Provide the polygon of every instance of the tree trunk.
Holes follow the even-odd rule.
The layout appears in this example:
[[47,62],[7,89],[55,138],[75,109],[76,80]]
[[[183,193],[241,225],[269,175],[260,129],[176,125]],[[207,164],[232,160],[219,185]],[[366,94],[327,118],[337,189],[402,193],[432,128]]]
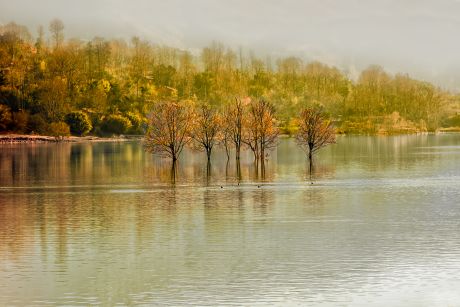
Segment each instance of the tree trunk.
[[171,178],[170,178],[171,180],[171,184],[175,184],[176,180],[176,160],[173,160],[171,171]]
[[206,183],[209,187],[211,175],[211,163],[209,159],[208,158],[206,173]]
[[261,176],[264,181],[265,178],[265,166],[263,162],[262,161],[261,168]]
[[259,159],[257,151],[257,149],[254,149],[253,152],[254,158],[254,162],[257,163],[258,163],[258,159]]
[[230,159],[230,155],[228,145],[226,140],[224,143],[224,145],[225,149],[227,158],[227,164]]
[[261,148],[260,153],[261,168],[263,169],[265,165],[264,166],[265,162],[264,164],[265,160],[265,150],[264,145],[261,145],[260,148]]
[[229,163],[229,159],[227,159],[226,168],[225,169],[225,173],[226,179],[228,179],[228,175]]
[[241,180],[241,167],[240,162],[238,159],[236,163],[237,173],[237,181],[240,182]]

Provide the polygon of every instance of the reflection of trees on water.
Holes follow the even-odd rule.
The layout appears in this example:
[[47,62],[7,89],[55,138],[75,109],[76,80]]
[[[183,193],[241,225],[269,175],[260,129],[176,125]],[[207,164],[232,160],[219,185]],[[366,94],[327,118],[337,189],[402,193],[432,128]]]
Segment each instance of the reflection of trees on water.
[[[67,143],[51,144],[3,145],[0,151],[0,186],[29,186],[46,181],[48,185],[103,184],[130,183],[170,183],[172,179],[177,182],[202,182],[209,185],[242,181],[272,181],[281,176],[297,176],[297,179],[303,179],[308,166],[303,152],[290,139],[282,141],[260,172],[256,172],[252,154],[247,151],[242,152],[239,166],[233,159],[227,160],[224,149],[216,149],[210,167],[200,153],[196,153],[186,150],[177,165],[176,173],[171,173],[171,162],[145,153],[140,143],[89,143],[75,144]],[[320,152],[315,163],[315,178],[332,178],[337,170],[345,170],[361,168],[377,173],[388,169],[401,170],[414,167],[420,163],[434,163],[441,160],[442,156],[434,154],[428,146],[458,145],[453,136],[420,135],[418,136],[395,136],[387,137],[347,136],[339,137],[336,144]]]
[[257,214],[264,217],[268,214],[270,209],[273,205],[275,201],[276,197],[274,191],[272,190],[267,190],[263,187],[259,188],[253,192],[252,205]]
[[[204,219],[206,231],[212,234],[217,234],[227,240],[235,233],[235,227],[243,227],[244,223],[251,222],[255,219],[259,222],[265,222],[267,217],[275,203],[276,199],[275,191],[257,187],[257,185],[246,186],[242,188],[235,185],[221,189],[219,188],[207,188],[203,193],[203,199]],[[248,236],[256,235],[249,231],[245,234]]]
[[177,172],[177,161],[173,161],[171,164],[170,175],[170,181],[173,186],[176,182]]
[[211,161],[209,160],[207,160],[206,167],[206,186],[208,186],[212,183],[211,178],[212,173],[210,172],[212,172],[212,168]]
[[[302,151],[297,150],[292,140],[283,140],[275,153],[266,164],[266,179],[261,173],[259,178],[255,173],[252,154],[243,152],[239,167],[232,158],[227,162],[225,152],[216,151],[211,167],[202,156],[187,152],[177,165],[175,172],[171,172],[171,163],[144,153],[141,145],[137,143],[35,144],[25,145],[3,145],[0,151],[0,185],[23,187],[40,186],[46,179],[46,186],[70,186],[50,191],[52,197],[36,197],[28,192],[1,192],[7,196],[0,196],[0,228],[8,244],[3,244],[1,248],[8,246],[18,251],[27,246],[31,236],[27,232],[31,221],[24,217],[31,217],[42,241],[41,245],[47,245],[48,220],[52,215],[60,222],[55,225],[64,238],[68,230],[67,218],[83,208],[75,206],[73,201],[58,197],[59,192],[77,191],[82,190],[89,194],[88,216],[98,216],[98,219],[90,219],[91,226],[101,231],[111,228],[116,223],[118,214],[110,209],[112,205],[90,196],[99,189],[98,184],[131,183],[139,183],[148,187],[152,183],[170,183],[172,178],[178,182],[204,182],[209,188],[224,186],[224,193],[236,193],[231,197],[243,197],[239,193],[226,191],[228,186],[237,184],[238,180],[269,181],[277,180],[279,176],[297,174],[304,176],[307,165]],[[429,146],[459,145],[457,139],[453,136],[420,135],[416,136],[372,137],[339,137],[338,143],[320,153],[316,168],[315,178],[333,178],[339,170],[366,168],[378,175],[384,170],[412,168],[422,163],[438,163],[444,157],[433,154],[419,154],[432,152]],[[254,194],[263,203],[269,203],[270,191],[262,189],[253,193],[265,193],[269,199],[263,200],[262,195]],[[169,208],[174,207],[175,196],[168,194]],[[145,198],[158,198],[159,194],[147,194]],[[60,246],[64,260],[65,239]],[[34,204],[31,208],[14,204]],[[54,207],[54,203],[63,205],[63,207]],[[175,189],[183,189],[180,184]],[[75,185],[82,187],[68,188]],[[252,193],[247,190],[241,193]]]
[[[175,183],[195,183],[199,182],[209,186],[236,183],[244,180],[255,181],[273,179],[273,173],[275,169],[272,165],[271,161],[265,163],[265,168],[258,173],[253,162],[252,157],[246,157],[246,152],[242,152],[242,156],[240,161],[221,159],[226,156],[216,154],[213,159],[209,162],[193,152],[186,151],[176,164]],[[151,156],[149,165],[144,169],[144,183],[169,183],[171,178],[171,160]]]
[[176,182],[180,183],[201,182],[207,185],[229,183],[241,181],[269,181],[275,178],[276,166],[276,154],[265,162],[265,166],[258,174],[255,167],[251,153],[244,150],[238,165],[234,159],[227,160],[224,150],[217,150],[210,164],[199,154],[187,150],[176,165],[175,172],[171,172],[171,162],[145,153],[140,143],[88,143],[74,144],[70,143],[18,145],[7,146],[0,151],[0,184],[6,186],[28,186],[46,181],[47,185],[65,186],[78,185],[94,185],[139,183],[143,184]]
[[309,171],[306,171],[304,179],[305,181],[309,181],[313,182],[316,180],[321,180],[330,179],[334,177],[336,173],[336,165],[332,164],[325,163],[324,161],[315,161],[312,166],[311,173],[309,172],[310,164],[308,161],[305,161],[305,168]]
[[33,203],[32,196],[26,194],[6,192],[2,191],[0,195],[0,255],[2,259],[20,260],[21,255],[33,248],[34,240],[33,233],[34,229],[33,225],[34,221],[30,214],[30,207],[23,205],[25,203]]
[[[207,187],[201,192],[192,187],[165,187],[151,190],[145,193],[111,193],[109,189],[103,191],[90,189],[62,194],[59,189],[44,190],[34,193],[9,193],[1,196],[0,217],[0,231],[2,242],[0,246],[0,259],[10,258],[19,261],[22,255],[39,253],[42,264],[57,265],[61,272],[71,269],[72,263],[68,262],[77,252],[82,256],[89,251],[107,251],[113,249],[126,249],[135,244],[136,251],[141,252],[158,240],[165,243],[169,240],[186,240],[191,233],[182,238],[177,238],[178,232],[185,232],[189,228],[195,231],[205,231],[196,228],[202,218],[206,227],[211,227],[213,234],[220,233],[224,236],[246,221],[268,216],[276,200],[276,191],[252,186],[239,187],[235,185],[223,187]],[[174,248],[185,248],[190,245],[180,243]],[[95,267],[106,260],[94,259]]]
[[66,183],[69,179],[69,168],[68,164],[70,153],[70,148],[69,144],[60,144],[54,144],[6,145],[2,144],[0,152],[0,185],[3,186],[35,184],[44,181],[54,180],[59,183]]
[[[425,231],[435,240],[442,237],[447,228],[442,228],[433,236],[433,228],[416,225],[401,217],[419,214],[422,221],[430,222],[430,211],[413,210],[413,206],[386,206],[396,201],[384,189],[380,193],[363,187],[360,191],[324,186],[304,187],[297,184],[261,184],[249,182],[255,178],[252,159],[243,154],[240,166],[241,186],[237,185],[237,167],[234,161],[221,160],[219,155],[214,156],[210,173],[205,160],[192,154],[179,161],[177,167],[177,185],[171,185],[171,164],[145,154],[139,144],[128,144],[61,144],[28,146],[0,149],[0,185],[29,188],[2,189],[0,196],[0,262],[12,264],[16,276],[28,272],[31,282],[20,281],[46,294],[55,279],[71,277],[69,284],[75,293],[123,300],[119,293],[140,293],[147,289],[162,289],[173,282],[178,270],[193,277],[233,269],[215,263],[227,263],[235,265],[239,271],[254,269],[254,259],[263,259],[260,265],[278,264],[287,261],[294,263],[306,259],[312,264],[319,265],[320,269],[312,268],[308,275],[323,288],[339,282],[335,278],[342,272],[373,270],[386,264],[385,255],[390,255],[396,259],[416,259],[426,242],[413,242],[413,238],[426,238]],[[369,140],[365,137],[346,137],[320,154],[317,165],[317,176],[334,177],[339,170],[366,168],[377,172],[443,161],[444,156],[411,154],[433,150],[419,147],[434,145],[459,145],[455,138],[434,138],[428,135]],[[283,141],[277,154],[266,163],[266,181],[290,181],[280,176],[293,175],[294,180],[305,175],[306,165],[303,152],[296,152],[292,143]],[[421,206],[429,203],[444,204],[450,200],[435,199],[437,193],[428,197],[415,193],[406,195]],[[396,225],[400,233],[406,233],[396,251],[379,233],[391,235]],[[455,228],[454,216],[440,215],[440,225]],[[107,287],[96,287],[88,280],[88,275],[96,278]],[[364,262],[355,262],[364,249],[367,256]],[[343,255],[343,262],[337,262],[332,255]],[[413,249],[403,253],[402,246],[409,246]],[[266,252],[270,244],[274,244],[268,257]],[[294,270],[286,276],[296,279]],[[414,228],[422,235],[413,236]],[[188,185],[181,182],[194,182],[199,184]],[[39,279],[44,283],[31,285]],[[125,274],[121,283],[120,272]],[[2,277],[11,272],[3,271]],[[207,180],[207,187],[201,184]]]
[[230,168],[230,162],[228,159],[225,165],[225,181],[228,182],[230,178],[229,170]]
[[237,160],[236,165],[236,175],[237,181],[239,184],[242,179],[241,165],[241,161],[239,160]]
[[137,177],[143,172],[145,165],[145,157],[142,147],[139,143],[62,143],[52,144],[4,145],[0,151],[0,185],[5,186],[15,185],[28,186],[35,184],[40,184],[44,181],[50,185],[89,184],[98,184],[110,178],[112,182],[119,181],[125,183],[127,178]]
[[433,163],[443,157],[430,154],[422,154],[425,150],[430,151],[430,149],[422,149],[425,147],[450,145],[455,140],[447,136],[425,135],[400,135],[398,136],[342,136],[337,139],[337,144],[326,149],[323,156],[323,160],[325,164],[335,164],[338,169],[344,170],[360,168],[365,169],[376,174],[393,169],[397,171],[413,168],[420,164]]
[[327,202],[325,198],[325,194],[321,191],[316,190],[312,189],[303,189],[298,197],[302,199],[302,204],[301,209],[303,215],[312,216],[321,216],[327,214],[327,207],[325,206]]

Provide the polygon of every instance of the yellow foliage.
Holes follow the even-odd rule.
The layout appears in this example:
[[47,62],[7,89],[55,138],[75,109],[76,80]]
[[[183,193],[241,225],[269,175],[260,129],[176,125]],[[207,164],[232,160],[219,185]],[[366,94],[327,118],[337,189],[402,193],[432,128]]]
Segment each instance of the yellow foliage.
[[45,61],[43,59],[40,63],[40,69],[41,71],[45,71],[47,66]]
[[98,89],[106,93],[108,93],[110,91],[111,87],[110,82],[104,79],[100,79],[102,80],[99,80],[98,85]]

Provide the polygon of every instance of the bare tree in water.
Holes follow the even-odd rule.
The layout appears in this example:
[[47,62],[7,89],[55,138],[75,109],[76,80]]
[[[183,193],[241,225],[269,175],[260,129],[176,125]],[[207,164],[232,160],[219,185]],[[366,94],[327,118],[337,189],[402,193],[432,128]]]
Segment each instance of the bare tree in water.
[[192,131],[191,135],[195,142],[195,148],[199,150],[203,150],[206,152],[208,163],[210,162],[211,155],[213,147],[217,143],[218,139],[218,135],[221,123],[220,118],[218,113],[214,110],[207,104],[203,104],[197,108],[196,113],[195,120]]
[[258,114],[256,109],[254,106],[254,102],[251,102],[247,114],[244,118],[243,128],[242,141],[252,152],[254,156],[254,161],[256,165],[256,169],[258,169],[258,165],[260,153],[259,149],[260,141],[260,134],[259,136],[260,131],[257,118]]
[[335,143],[336,138],[335,135],[335,131],[330,121],[326,119],[324,114],[320,108],[307,108],[302,111],[300,118],[299,130],[296,136],[297,143],[307,152],[309,161],[309,169],[310,181],[312,180],[313,162],[314,154],[319,150],[327,145]]
[[260,161],[262,175],[264,175],[265,167],[265,158],[269,150],[273,149],[276,146],[279,133],[274,115],[274,108],[272,104],[264,100],[254,100],[249,106],[249,111],[245,121],[245,125],[243,141],[253,152],[256,165],[257,170]]
[[243,132],[244,116],[244,107],[247,102],[240,99],[236,98],[234,104],[230,105],[225,115],[225,120],[230,137],[234,144],[235,148],[235,153],[237,162],[239,162],[240,158],[242,143]]
[[227,117],[228,111],[223,111],[220,116],[221,120],[221,126],[219,132],[218,138],[221,145],[223,145],[226,153],[227,159],[227,165],[230,159],[230,149],[233,143],[232,134],[232,130],[230,125],[228,122],[229,118]]
[[258,100],[251,106],[252,112],[255,116],[259,139],[259,149],[260,153],[259,156],[261,163],[262,176],[264,175],[265,167],[265,158],[269,151],[276,147],[279,133],[279,130],[276,125],[276,120],[274,116],[274,109],[273,105],[269,102],[264,100]]
[[144,140],[146,150],[158,155],[171,158],[174,165],[186,144],[190,141],[190,137],[193,121],[193,113],[184,103],[178,102],[161,102],[154,107],[154,109],[149,118],[149,126]]

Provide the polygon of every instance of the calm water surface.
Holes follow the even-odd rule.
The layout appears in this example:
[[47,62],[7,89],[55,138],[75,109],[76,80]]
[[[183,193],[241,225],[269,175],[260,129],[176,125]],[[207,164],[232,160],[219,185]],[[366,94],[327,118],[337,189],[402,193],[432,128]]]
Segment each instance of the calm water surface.
[[45,305],[251,305],[456,306],[460,305],[460,134],[387,137],[339,137],[338,144],[323,150],[318,158],[314,185],[307,183],[305,155],[292,140],[283,139],[268,159],[265,179],[255,173],[250,154],[246,153],[241,165],[242,177],[239,186],[234,163],[227,164],[223,152],[215,152],[209,176],[203,153],[186,152],[181,158],[173,184],[169,162],[144,153],[141,143],[0,145],[0,306]]

